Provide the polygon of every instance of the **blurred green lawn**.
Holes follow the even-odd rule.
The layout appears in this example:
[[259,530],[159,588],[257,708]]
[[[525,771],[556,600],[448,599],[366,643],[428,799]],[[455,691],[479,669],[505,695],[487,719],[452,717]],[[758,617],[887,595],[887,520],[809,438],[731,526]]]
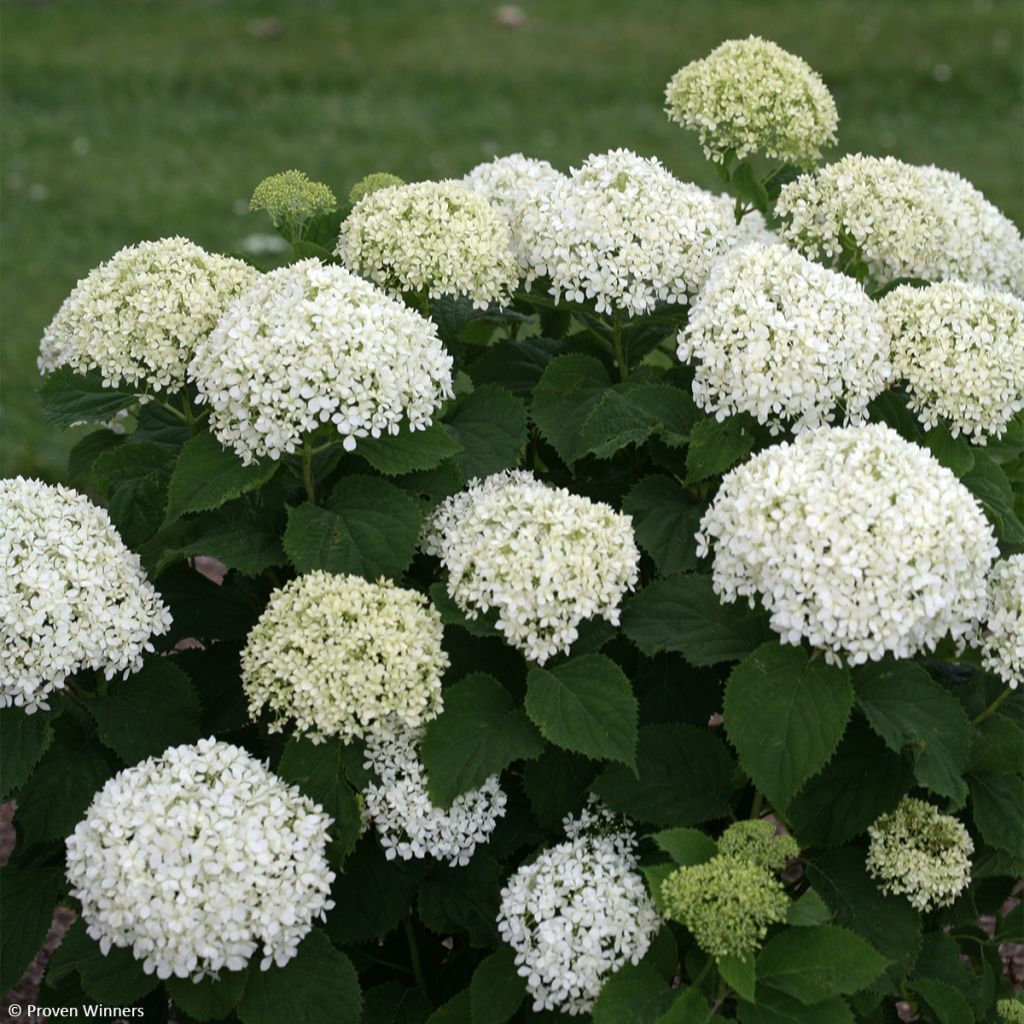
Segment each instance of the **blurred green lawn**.
[[1012,0],[523,0],[523,25],[503,25],[498,3],[475,0],[355,0],[289,3],[74,0],[2,4],[2,169],[3,237],[0,261],[4,471],[60,476],[68,441],[41,421],[36,402],[35,352],[41,331],[77,278],[126,243],[180,232],[209,248],[230,249],[267,224],[245,210],[250,190],[265,174],[295,166],[331,183],[339,194],[370,170],[390,170],[408,179],[460,174],[483,159],[520,150],[566,168],[592,152],[623,145],[660,157],[680,176],[715,185],[692,136],[669,124],[661,111],[663,85],[676,69],[726,38],[758,32],[806,58],[822,74],[838,100],[841,150],[884,153],[959,170],[1018,222],[1024,217],[1022,74],[1023,4]]

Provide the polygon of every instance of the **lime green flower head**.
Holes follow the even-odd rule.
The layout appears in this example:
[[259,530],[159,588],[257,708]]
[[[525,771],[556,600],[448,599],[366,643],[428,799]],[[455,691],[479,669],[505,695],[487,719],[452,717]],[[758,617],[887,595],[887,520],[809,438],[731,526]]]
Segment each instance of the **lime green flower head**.
[[405,184],[403,180],[395,175],[385,172],[378,172],[367,175],[353,186],[349,193],[348,200],[353,207],[365,196],[384,188],[395,187]]
[[298,226],[316,217],[333,211],[337,206],[337,201],[331,189],[325,184],[310,179],[303,171],[290,170],[266,177],[255,189],[250,201],[250,210],[266,210],[277,227],[287,223]]
[[693,934],[699,946],[713,957],[735,956],[744,958],[759,948],[770,924],[783,921],[790,902],[780,882],[765,868],[749,860],[720,854],[704,864],[680,868],[663,881],[661,892],[666,914],[686,926]]
[[739,821],[726,828],[718,843],[719,853],[749,860],[771,871],[778,871],[799,854],[799,847],[791,835],[778,833],[771,822],[763,819]]
[[996,1005],[996,1010],[1000,1021],[1004,1024],[1024,1024],[1024,1003],[1019,999],[1000,999]]

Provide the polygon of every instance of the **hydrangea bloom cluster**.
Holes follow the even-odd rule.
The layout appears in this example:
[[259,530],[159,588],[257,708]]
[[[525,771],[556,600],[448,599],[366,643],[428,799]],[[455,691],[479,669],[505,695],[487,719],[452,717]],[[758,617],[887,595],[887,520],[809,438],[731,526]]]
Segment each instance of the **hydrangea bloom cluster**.
[[125,247],[78,282],[44,332],[37,366],[43,374],[66,364],[79,374],[98,368],[107,387],[124,384],[145,391],[179,391],[185,384],[187,366],[197,344],[211,332],[228,305],[261,277],[260,273],[240,260],[209,253],[185,238],[175,237]]
[[942,420],[948,421],[954,437],[962,433],[983,445],[988,435],[1001,436],[1012,418],[1024,407],[1024,302],[1010,294],[990,291],[980,286],[961,282],[938,282],[924,288],[900,286],[884,297],[880,304],[893,336],[893,360],[897,373],[906,380],[910,407],[915,410],[927,430]]
[[542,665],[556,653],[569,651],[582,621],[598,615],[618,625],[620,601],[638,580],[639,552],[634,541],[631,517],[616,513],[610,506],[541,483],[525,470],[496,474],[443,501],[427,524],[422,545],[427,554],[436,555],[449,573],[447,592],[469,619],[497,608],[497,629],[530,660]]
[[949,632],[956,641],[967,637],[986,606],[986,575],[998,552],[993,532],[976,500],[951,471],[940,465],[928,451],[905,440],[887,426],[878,424],[861,427],[821,428],[763,451],[726,475],[697,535],[700,556],[715,542],[713,588],[726,602],[759,594],[783,643],[798,644],[805,639],[835,663],[844,654],[853,665],[888,655],[903,659],[931,649]]
[[735,956],[744,959],[759,948],[766,935],[768,925],[784,921],[790,902],[782,885],[767,868],[746,857],[721,854],[702,864],[680,867],[662,882],[661,895],[667,914],[687,927],[703,950],[713,957]]
[[769,246],[749,245],[733,250],[716,264],[706,286],[693,305],[688,323],[678,336],[678,356],[682,361],[698,360],[692,387],[695,403],[721,420],[736,412],[748,412],[777,432],[789,420],[797,433],[833,421],[835,407],[843,407],[846,422],[863,422],[869,402],[884,389],[891,375],[888,334],[877,307],[854,280],[819,266],[781,243]]
[[267,211],[276,226],[287,225],[297,227],[312,218],[326,214],[336,209],[337,201],[332,191],[326,184],[311,180],[303,171],[291,170],[268,176],[255,189],[250,201],[250,209]]
[[452,360],[438,337],[434,324],[345,270],[310,259],[268,273],[226,312],[211,335],[198,345],[191,367],[201,402],[209,403],[211,431],[247,463],[265,455],[275,459],[296,450],[306,433],[331,422],[352,451],[358,438],[398,433],[403,420],[410,430],[424,429],[443,400],[452,396],[451,376]]
[[1024,554],[1016,554],[996,563],[989,577],[988,607],[984,619],[985,628],[982,635],[982,663],[985,669],[998,675],[1012,688],[1016,688],[1024,677]]
[[288,786],[242,748],[210,739],[168,750],[116,775],[103,786],[67,842],[67,874],[73,895],[80,900],[88,932],[106,955],[112,946],[130,949],[148,974],[197,980],[223,970],[242,971],[262,946],[261,969],[287,964],[316,919],[334,906],[328,895],[334,877],[325,855],[331,818],[294,786]]
[[565,823],[568,840],[547,850],[513,874],[502,889],[498,926],[501,938],[513,948],[519,975],[525,978],[534,1011],[557,1010],[573,1016],[589,1012],[606,979],[626,963],[637,964],[645,954],[661,920],[636,869],[635,838],[628,826],[611,828],[606,814],[590,809],[578,821],[570,816]]
[[903,277],[937,280],[954,278],[1020,294],[1024,289],[1024,242],[1017,227],[968,182],[955,173],[934,168],[909,165],[890,157],[878,158],[854,154],[783,186],[775,211],[784,220],[781,236],[818,261],[836,260],[842,255],[842,239],[850,239],[867,265],[871,278],[880,283]]
[[127,549],[105,511],[71,489],[20,477],[0,481],[0,621],[3,630],[0,648],[0,707],[19,706],[29,713],[48,706],[48,695],[62,688],[67,677],[83,669],[102,671],[107,678],[136,671],[141,667],[144,652],[153,650],[151,638],[168,632],[172,616],[145,575],[137,555]]
[[1001,999],[996,1002],[996,1011],[1000,1021],[1004,1024],[1024,1024],[1024,1002],[1019,997],[1011,999]]
[[415,727],[435,717],[441,709],[441,678],[449,663],[441,645],[443,630],[440,615],[424,596],[383,579],[374,584],[359,577],[316,571],[297,578],[275,591],[248,637],[241,657],[242,679],[253,719],[266,708],[272,717],[270,731],[280,731],[288,720],[315,742],[332,735],[347,740],[366,735],[371,726],[393,715],[406,726]]
[[724,163],[730,153],[741,159],[753,152],[801,167],[820,160],[821,148],[835,143],[838,117],[833,97],[820,77],[804,60],[757,36],[741,40],[727,40],[705,57],[681,68],[666,87],[666,112],[671,120],[688,129],[696,130],[707,159]]
[[713,263],[730,243],[735,219],[714,196],[695,186],[678,182],[656,158],[646,159],[624,149],[590,156],[581,167],[524,203],[514,226],[527,266],[526,285],[541,277],[550,279],[550,295],[578,303],[593,300],[599,313],[622,311],[636,316],[651,312],[658,302],[685,304],[704,283]]
[[453,867],[468,864],[478,845],[487,843],[498,821],[505,813],[507,798],[500,786],[498,774],[491,776],[480,787],[458,795],[447,810],[434,805],[428,796],[426,774],[417,752],[423,728],[410,728],[393,719],[369,731],[367,738],[365,767],[372,770],[381,781],[368,785],[364,793],[366,814],[376,827],[387,858],[408,860],[429,857],[446,862]]
[[380,189],[363,196],[342,225],[337,252],[346,266],[393,293],[414,292],[437,298],[446,295],[468,295],[476,308],[487,308],[491,303],[506,304],[518,281],[518,271],[505,222],[482,196],[458,181],[431,181]]
[[351,188],[348,197],[348,201],[351,206],[355,206],[364,196],[381,189],[401,186],[405,184],[404,180],[393,174],[386,172],[374,172],[361,179]]
[[951,905],[970,882],[974,844],[965,827],[954,817],[940,813],[933,805],[907,796],[893,812],[881,816],[868,830],[870,841],[866,864],[868,872],[879,881],[882,892],[904,895],[917,910],[926,911],[935,907]]
[[718,853],[748,860],[770,871],[779,871],[792,859],[799,855],[799,847],[792,835],[779,833],[772,822],[764,819],[750,819],[735,822],[726,829],[718,841]]

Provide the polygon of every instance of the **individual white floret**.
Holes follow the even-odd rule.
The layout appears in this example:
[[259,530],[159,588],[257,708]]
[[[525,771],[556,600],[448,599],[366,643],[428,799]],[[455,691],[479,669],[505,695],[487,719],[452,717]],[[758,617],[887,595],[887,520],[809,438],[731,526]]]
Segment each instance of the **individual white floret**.
[[1024,677],[1024,554],[1017,554],[995,563],[989,578],[988,602],[981,639],[984,668],[998,675],[1012,688],[1016,688]]
[[705,57],[687,64],[675,74],[666,87],[666,112],[672,121],[697,132],[706,157],[722,163],[730,153],[741,160],[750,153],[801,166],[820,160],[821,148],[835,143],[838,117],[833,97],[819,75],[802,59],[755,35],[742,40],[727,40]]
[[179,391],[185,384],[187,367],[197,344],[211,332],[228,305],[261,277],[258,271],[239,260],[209,253],[185,238],[175,237],[125,247],[78,282],[44,332],[37,365],[44,374],[66,364],[80,374],[98,368],[107,387],[129,386],[148,391]]
[[334,906],[328,895],[334,877],[325,855],[332,820],[319,806],[274,775],[244,749],[211,739],[170,749],[114,776],[97,794],[67,842],[67,874],[90,935],[106,955],[112,947],[129,948],[148,974],[197,980],[226,971],[242,971],[258,952],[261,970],[287,964],[314,923]]
[[721,420],[737,412],[748,412],[777,432],[786,423],[797,433],[833,421],[838,408],[845,423],[863,423],[869,402],[885,389],[891,375],[888,334],[876,305],[855,281],[810,261],[784,245],[761,246],[754,244],[735,249],[717,263],[707,284],[692,307],[688,324],[678,337],[678,358],[698,362],[691,391],[698,405]]
[[1024,406],[1024,303],[1013,295],[985,290],[982,286],[950,281],[924,287],[898,286],[879,303],[893,336],[893,361],[897,376],[906,380],[909,403],[927,430],[942,420],[949,423],[953,437],[963,433],[976,443],[984,445],[989,435],[1001,436],[1012,419]]
[[307,433],[329,422],[344,439],[345,450],[354,450],[358,438],[397,434],[402,426],[413,431],[427,428],[440,404],[452,395],[451,362],[433,323],[344,269],[309,259],[268,273],[225,313],[210,336],[198,345],[190,370],[199,392],[198,401],[210,405],[210,430],[247,463],[264,456],[276,459],[297,449]]
[[893,812],[881,816],[868,830],[870,842],[866,863],[867,871],[879,881],[882,892],[904,895],[917,910],[924,911],[951,904],[970,883],[974,844],[965,827],[953,816],[942,814],[930,803],[906,796]]
[[519,868],[502,888],[498,927],[502,940],[513,947],[518,974],[524,978],[535,1011],[556,1010],[574,1016],[589,1012],[606,980],[626,963],[637,964],[645,954],[662,921],[636,868],[635,838],[627,822],[610,831],[605,821],[579,823],[570,818],[565,827],[571,838],[541,853],[535,860]]
[[715,197],[696,186],[679,182],[655,159],[646,159],[624,149],[591,156],[568,176],[524,203],[512,226],[527,263],[526,285],[541,277],[550,281],[550,293],[555,299],[581,303],[593,301],[598,312],[640,315],[653,311],[658,303],[686,304],[706,280],[714,261],[731,245],[734,217]]
[[700,557],[714,544],[713,586],[725,602],[759,596],[783,642],[796,645],[805,640],[835,662],[844,658],[855,665],[890,654],[899,659],[930,651],[947,635],[960,642],[970,636],[986,605],[986,574],[998,553],[994,533],[975,497],[925,449],[906,441],[884,424],[859,427],[821,428],[763,451],[726,475],[712,504],[703,517],[697,537]]
[[3,631],[0,647],[0,707],[19,706],[29,713],[47,708],[50,694],[63,688],[66,678],[84,669],[102,671],[107,679],[139,670],[145,652],[153,650],[152,638],[168,632],[172,617],[143,571],[139,558],[125,546],[106,512],[73,490],[19,477],[0,481],[0,622]]
[[469,296],[476,308],[507,304],[518,282],[518,271],[505,221],[482,196],[459,181],[429,181],[380,189],[362,197],[342,225],[337,252],[345,266],[392,293],[425,293],[431,300],[446,295]]
[[450,661],[442,648],[443,628],[440,615],[421,593],[396,586],[383,578],[375,584],[359,577],[317,571],[298,577],[273,593],[262,615],[249,634],[241,656],[242,681],[253,719],[266,710],[272,716],[270,731],[280,731],[288,721],[315,742],[332,735],[347,740],[366,735],[371,727],[393,715],[406,726],[415,727],[435,717],[441,709],[441,678]]
[[417,752],[423,728],[409,728],[392,719],[371,730],[367,736],[365,767],[373,771],[380,781],[369,784],[364,792],[366,815],[376,828],[387,859],[413,860],[429,857],[445,862],[454,867],[468,864],[478,846],[488,842],[499,818],[504,817],[507,798],[497,775],[491,775],[481,786],[458,795],[447,810],[434,805],[428,796],[426,774]]
[[775,211],[784,220],[780,232],[783,239],[821,263],[848,258],[843,252],[844,240],[861,255],[873,280],[880,284],[905,277],[929,280],[958,279],[1017,294],[1024,292],[1024,243],[1017,228],[968,182],[955,173],[932,167],[909,165],[891,157],[879,158],[854,154],[783,186]]
[[443,501],[426,525],[423,543],[425,553],[437,556],[448,573],[447,592],[469,619],[497,608],[497,629],[530,660],[542,665],[556,653],[569,651],[582,621],[599,615],[617,626],[621,599],[637,583],[639,554],[634,540],[631,517],[617,513],[609,506],[539,482],[527,471],[498,473]]

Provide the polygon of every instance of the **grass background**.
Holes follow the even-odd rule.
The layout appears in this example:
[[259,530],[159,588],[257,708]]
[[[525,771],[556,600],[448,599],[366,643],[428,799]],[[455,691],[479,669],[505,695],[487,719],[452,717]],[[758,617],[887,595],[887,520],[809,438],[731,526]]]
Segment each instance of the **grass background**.
[[477,0],[292,0],[288,3],[84,0],[37,2],[0,5],[2,240],[0,247],[0,349],[2,377],[2,473],[62,474],[68,440],[41,421],[35,397],[35,353],[42,330],[76,280],[125,243],[179,233],[211,249],[237,249],[241,239],[268,226],[245,208],[247,197],[263,175],[295,166],[330,183],[340,195],[370,170],[390,170],[407,179],[459,175],[482,159],[521,150],[567,168],[592,152],[623,145],[660,158],[681,177],[715,185],[693,137],[668,123],[661,110],[663,85],[678,67],[730,37],[759,33],[806,58],[825,78],[840,108],[840,151],[891,153],[911,162],[932,163],[963,173],[1019,224],[1024,216],[1022,65],[1024,61],[1024,4],[1011,0],[522,0],[520,25],[504,25],[499,4]]

